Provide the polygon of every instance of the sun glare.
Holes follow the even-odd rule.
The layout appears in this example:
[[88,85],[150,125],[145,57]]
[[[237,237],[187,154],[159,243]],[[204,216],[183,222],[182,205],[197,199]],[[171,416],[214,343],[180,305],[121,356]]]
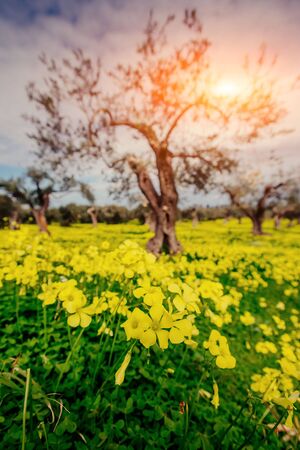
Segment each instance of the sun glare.
[[218,96],[219,97],[235,97],[240,96],[243,90],[242,87],[241,83],[235,82],[237,81],[227,80],[221,80],[214,86],[212,90],[214,95]]

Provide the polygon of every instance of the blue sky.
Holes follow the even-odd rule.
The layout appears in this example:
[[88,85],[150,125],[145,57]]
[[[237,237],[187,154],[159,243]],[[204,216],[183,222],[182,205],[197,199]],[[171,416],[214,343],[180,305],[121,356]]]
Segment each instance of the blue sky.
[[[204,26],[204,34],[212,41],[211,57],[219,71],[233,75],[242,57],[247,53],[255,52],[261,43],[265,41],[272,54],[278,54],[277,70],[280,77],[288,81],[291,76],[300,74],[300,0],[163,0],[8,0],[0,2],[0,97],[1,101],[0,120],[0,177],[19,176],[28,165],[33,163],[34,144],[27,138],[28,126],[22,118],[22,114],[30,111],[25,92],[25,86],[30,80],[41,81],[44,76],[37,58],[43,51],[52,56],[63,56],[72,48],[82,47],[92,54],[100,54],[105,61],[117,61],[120,56],[124,57],[128,48],[134,49],[151,7],[159,14],[164,15],[171,11],[180,12],[187,7],[197,7]],[[265,147],[276,149],[286,161],[289,167],[295,167],[300,164],[299,148],[300,136],[299,94],[287,98],[288,117],[285,126],[295,129],[293,133],[265,144]],[[100,168],[96,167],[91,172],[87,171],[83,176],[91,181],[98,203],[103,204],[112,202],[108,195],[108,184],[100,174]],[[194,195],[188,193],[183,196],[185,202],[192,204],[203,203],[216,203],[221,200],[216,193],[205,199],[201,194]],[[64,203],[71,200],[80,201],[77,197],[71,198],[67,197],[58,201]],[[252,153],[252,159],[261,152],[257,143],[256,153]],[[260,157],[262,171],[267,161]]]

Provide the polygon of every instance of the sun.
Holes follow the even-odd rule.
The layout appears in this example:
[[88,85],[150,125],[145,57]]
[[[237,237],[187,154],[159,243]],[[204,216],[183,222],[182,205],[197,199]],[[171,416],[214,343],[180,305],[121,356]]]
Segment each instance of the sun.
[[241,83],[237,81],[227,79],[223,79],[213,86],[212,91],[215,96],[219,97],[223,97],[230,98],[240,96],[243,90],[243,87]]

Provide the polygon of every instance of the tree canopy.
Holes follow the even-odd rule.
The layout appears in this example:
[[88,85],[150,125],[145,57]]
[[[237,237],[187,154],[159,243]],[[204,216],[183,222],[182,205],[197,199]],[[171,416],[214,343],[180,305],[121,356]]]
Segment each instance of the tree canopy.
[[[148,249],[157,254],[164,248],[174,254],[182,249],[175,235],[176,212],[178,201],[177,184],[194,185],[199,189],[205,189],[215,172],[229,171],[235,166],[228,150],[227,142],[252,142],[263,135],[265,131],[273,129],[286,112],[276,94],[275,83],[261,68],[267,65],[264,48],[260,54],[254,72],[248,69],[248,84],[243,95],[225,98],[216,95],[212,88],[214,79],[208,58],[210,43],[203,35],[202,25],[195,10],[185,10],[182,18],[171,14],[164,20],[156,20],[152,12],[146,25],[143,38],[137,47],[135,56],[130,63],[121,62],[114,67],[104,67],[100,59],[88,56],[81,50],[77,50],[61,61],[42,56],[41,60],[48,73],[44,86],[38,88],[32,81],[27,90],[29,98],[37,108],[38,115],[27,116],[33,126],[30,136],[37,144],[38,156],[56,170],[62,170],[71,161],[80,168],[82,160],[101,160],[106,174],[111,177],[111,191],[116,194],[127,193],[133,187],[138,187],[144,196],[153,212],[156,224],[154,237],[148,242]],[[124,130],[130,132],[124,136]]]

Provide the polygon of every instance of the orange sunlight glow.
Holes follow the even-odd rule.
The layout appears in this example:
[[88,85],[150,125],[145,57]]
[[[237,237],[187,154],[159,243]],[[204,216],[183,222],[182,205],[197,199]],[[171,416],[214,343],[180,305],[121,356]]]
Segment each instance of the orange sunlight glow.
[[223,79],[216,83],[212,88],[212,92],[214,96],[229,98],[241,96],[245,89],[245,87],[241,81],[231,80],[227,79]]

